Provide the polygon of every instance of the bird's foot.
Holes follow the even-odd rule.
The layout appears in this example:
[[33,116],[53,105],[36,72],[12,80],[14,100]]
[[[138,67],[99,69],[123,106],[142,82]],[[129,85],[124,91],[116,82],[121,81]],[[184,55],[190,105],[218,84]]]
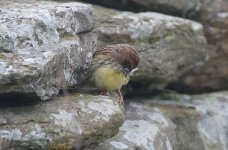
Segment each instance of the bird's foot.
[[117,91],[117,93],[119,97],[118,103],[122,105],[123,107],[124,105],[124,103],[122,94],[119,88]]
[[122,105],[123,107],[124,105],[123,97],[119,97],[119,99],[118,103]]

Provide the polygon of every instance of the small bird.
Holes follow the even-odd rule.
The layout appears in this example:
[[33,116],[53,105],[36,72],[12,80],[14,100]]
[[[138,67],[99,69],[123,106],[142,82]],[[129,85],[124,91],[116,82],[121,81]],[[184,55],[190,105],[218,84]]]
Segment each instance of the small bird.
[[102,48],[101,48],[94,53],[92,63],[92,69],[93,73],[92,75],[92,79],[95,83],[96,86],[104,92],[104,94],[107,94],[107,91],[116,91],[119,97],[119,103],[124,104],[123,99],[123,97],[121,91],[121,87],[129,82],[130,77],[137,68],[139,61],[139,56],[137,52],[133,47],[128,44],[117,44],[113,45],[108,45]]

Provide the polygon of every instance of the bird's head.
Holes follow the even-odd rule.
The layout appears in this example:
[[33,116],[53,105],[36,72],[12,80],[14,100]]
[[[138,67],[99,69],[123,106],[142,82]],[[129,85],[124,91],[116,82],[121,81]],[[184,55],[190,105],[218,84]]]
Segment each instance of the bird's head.
[[133,74],[137,69],[138,71],[137,67],[139,63],[139,56],[137,52],[133,47],[128,44],[116,44],[115,52],[116,58],[122,66],[124,70],[124,72],[128,75],[133,75]]
[[[94,57],[98,57],[103,60],[112,60],[116,62],[121,65],[121,71],[125,71],[123,72],[127,75],[132,75],[137,69],[137,67],[139,63],[139,56],[137,52],[131,45],[127,44],[117,44],[113,45],[108,45],[100,49],[95,52]],[[100,55],[102,57],[99,57]]]

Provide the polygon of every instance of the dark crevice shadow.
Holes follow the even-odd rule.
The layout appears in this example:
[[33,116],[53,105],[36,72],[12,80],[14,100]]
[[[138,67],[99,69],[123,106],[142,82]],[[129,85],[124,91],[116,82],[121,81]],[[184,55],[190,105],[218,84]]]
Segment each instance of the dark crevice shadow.
[[60,89],[60,91],[58,95],[58,97],[61,97],[66,95],[70,95],[74,93],[82,93],[87,94],[96,95],[102,92],[101,91],[101,90],[95,87],[91,87],[81,86],[79,87],[69,87],[65,89]]
[[123,86],[122,91],[125,99],[130,99],[138,97],[143,98],[147,98],[152,96],[152,97],[160,94],[164,92],[162,89],[158,89],[158,88],[151,89],[147,86],[149,86],[149,84],[146,84],[138,82],[131,81],[125,86]]
[[41,101],[40,100],[39,97],[34,94],[20,93],[1,93],[0,96],[0,108],[3,107],[15,107],[26,106],[36,104]]

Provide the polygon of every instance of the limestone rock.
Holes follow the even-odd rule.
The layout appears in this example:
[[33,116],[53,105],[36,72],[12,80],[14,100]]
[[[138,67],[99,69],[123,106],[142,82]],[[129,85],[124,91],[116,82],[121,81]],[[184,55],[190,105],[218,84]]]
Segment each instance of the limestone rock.
[[[123,107],[117,103],[117,97],[97,96],[86,94],[79,94],[70,94],[65,97],[61,97],[57,98],[53,101],[48,101],[28,104],[15,107],[2,107],[0,113],[0,144],[1,150],[16,149],[14,150],[35,149],[60,148],[58,147],[79,148],[93,144],[97,144],[113,136],[118,132],[118,128],[122,125],[124,118]],[[0,100],[6,100],[5,98]]]
[[92,6],[78,3],[63,3],[45,2],[35,2],[31,4],[23,4],[7,2],[1,4],[0,9],[0,89],[0,93],[8,93],[12,92],[25,93],[30,93],[35,94],[44,100],[48,99],[54,95],[58,94],[60,88],[62,87],[76,85],[80,83],[86,75],[86,69],[89,67],[96,43],[95,36],[85,33],[92,30],[94,26],[94,21],[92,11]]
[[227,133],[228,125],[228,92],[224,91],[226,92],[221,92],[208,94],[196,95],[189,95],[171,94],[170,97],[156,98],[159,101],[151,101],[146,105],[150,105],[154,108],[158,109],[169,117],[176,126],[176,138],[177,142],[176,147],[177,150],[188,149],[214,150],[224,150],[228,149],[228,131]]
[[215,93],[198,95],[188,95],[172,93],[165,94],[151,98],[153,99],[140,100],[143,104],[132,102],[130,104],[126,111],[126,119],[123,125],[121,126],[118,134],[102,143],[92,149],[102,150],[133,149],[164,149],[173,150],[171,149],[180,150],[186,149],[215,150],[227,150],[228,132],[227,133],[228,124],[228,91]]
[[109,139],[103,143],[99,144],[100,145],[94,149],[101,150],[113,150],[128,149],[132,150],[134,149],[153,150],[157,149],[168,150],[172,150],[174,147],[176,142],[175,133],[175,125],[162,113],[158,110],[152,110],[147,107],[140,104],[135,103],[131,103],[127,109],[126,114],[126,119],[124,123],[120,128],[120,130],[118,134],[110,139]]
[[210,94],[206,95],[196,96],[194,98],[196,101],[194,103],[196,106],[197,110],[203,113],[203,115],[200,120],[197,127],[203,142],[206,150],[211,150],[220,149],[224,150],[228,149],[228,134],[227,130],[228,126],[228,102],[227,104],[228,98],[228,93],[226,92],[222,92],[220,93]]
[[209,45],[208,45],[206,53],[206,58],[204,64],[194,69],[190,72],[185,74],[180,80],[170,85],[170,88],[183,92],[200,93],[204,92],[208,92],[222,90],[228,90],[228,61],[227,63],[228,55],[228,27],[227,29],[228,23],[228,2],[225,0],[203,0],[201,12],[197,20],[204,25],[204,31]]
[[227,46],[228,40],[228,32],[227,28],[228,24],[228,11],[228,4],[227,0],[168,0],[121,0],[117,2],[115,1],[101,1],[83,0],[90,3],[102,5],[111,8],[134,11],[134,12],[151,11],[166,14],[173,16],[180,16],[184,18],[189,18],[199,22],[204,26],[204,33],[208,42],[208,46],[206,47],[205,58],[204,63],[199,63],[190,71],[185,73],[178,81],[173,83],[168,86],[169,89],[175,90],[180,92],[191,93],[199,93],[215,91],[226,90],[228,89],[228,84],[223,83],[227,83],[228,69],[227,64],[228,50]]
[[94,6],[97,24],[93,32],[98,34],[98,48],[107,44],[120,43],[129,43],[136,47],[140,55],[141,59],[138,70],[133,78],[134,82],[166,84],[177,79],[181,75],[188,70],[194,65],[202,61],[204,57],[204,53],[206,42],[203,32],[203,28],[201,24],[192,21],[151,12],[139,13],[121,12]]

